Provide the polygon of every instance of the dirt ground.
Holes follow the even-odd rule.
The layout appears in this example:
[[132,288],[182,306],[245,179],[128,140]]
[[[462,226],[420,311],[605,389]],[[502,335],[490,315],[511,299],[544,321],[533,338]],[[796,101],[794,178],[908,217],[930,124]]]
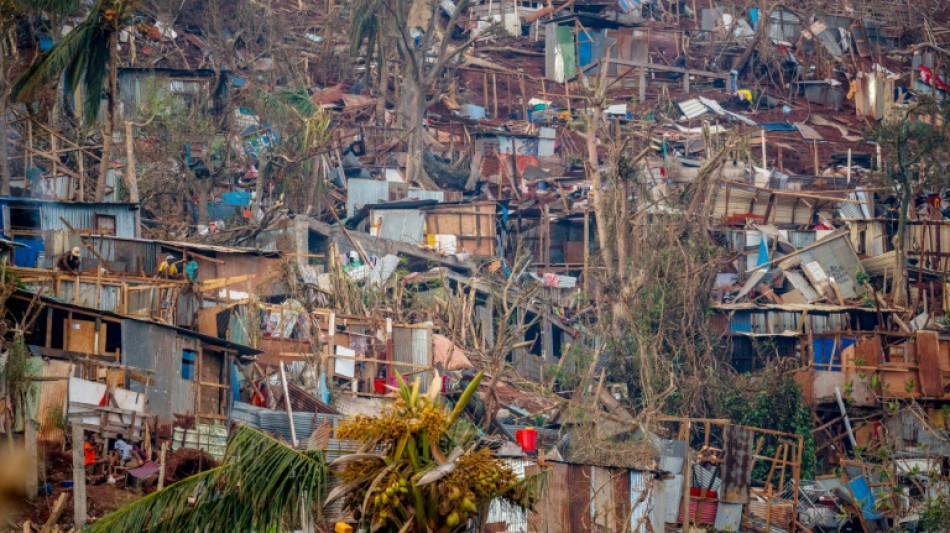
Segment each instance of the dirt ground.
[[[0,525],[0,531],[22,533],[22,523],[28,519],[37,530],[42,527],[50,516],[53,506],[62,493],[67,493],[67,500],[63,511],[57,523],[62,531],[67,531],[73,524],[73,507],[72,488],[64,489],[56,483],[52,494],[41,496],[31,502],[20,502],[19,507],[18,518],[14,520],[16,530],[9,524]],[[90,522],[118,509],[140,497],[140,493],[106,483],[101,485],[87,485],[87,515]]]

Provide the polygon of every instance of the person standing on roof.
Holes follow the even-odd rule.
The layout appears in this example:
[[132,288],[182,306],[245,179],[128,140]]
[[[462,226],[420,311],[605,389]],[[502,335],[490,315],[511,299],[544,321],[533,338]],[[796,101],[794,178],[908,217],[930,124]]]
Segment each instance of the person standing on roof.
[[70,252],[60,255],[55,262],[55,269],[67,273],[76,273],[80,270],[81,262],[80,258],[81,254],[79,247],[73,247]]
[[169,279],[177,278],[179,271],[176,265],[175,258],[173,255],[168,255],[164,261],[158,266],[158,277]]

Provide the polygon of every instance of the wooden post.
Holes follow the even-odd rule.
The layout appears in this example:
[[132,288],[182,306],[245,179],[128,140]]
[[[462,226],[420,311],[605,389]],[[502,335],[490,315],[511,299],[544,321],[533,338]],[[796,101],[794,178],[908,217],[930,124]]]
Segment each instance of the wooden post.
[[852,164],[852,150],[849,148],[847,152],[847,168],[846,173],[847,179],[847,183],[850,187],[851,180]]
[[567,107],[568,114],[572,114],[571,96],[570,95],[569,84],[566,79],[564,82],[564,87]]
[[489,107],[489,95],[488,82],[487,71],[483,73],[483,103],[486,114]]
[[160,454],[160,466],[158,484],[158,490],[162,490],[164,487],[165,478],[166,458],[168,446],[168,442],[166,441],[162,443]]
[[762,167],[763,169],[767,169],[767,161],[766,140],[766,136],[764,127],[761,131],[761,139]]
[[646,99],[646,73],[645,68],[641,66],[638,73],[638,95],[639,103],[644,103]]
[[813,140],[813,144],[814,166],[815,177],[820,176],[819,161],[817,146],[817,140]]
[[[298,447],[298,441],[296,436],[291,403],[285,370],[282,359],[279,365],[283,390],[285,406],[288,419],[290,434],[291,432],[291,441],[294,448]],[[334,334],[331,330],[330,335]],[[327,382],[329,387],[329,379]]]
[[82,530],[86,524],[87,518],[84,455],[83,444],[84,446],[84,435],[80,420],[72,420],[72,446],[74,494],[74,527],[78,530]]
[[583,224],[584,236],[583,247],[583,262],[584,284],[586,288],[588,286],[589,267],[589,251],[590,229],[590,208],[585,206]]
[[24,424],[25,442],[28,455],[29,453],[30,465],[26,482],[27,497],[31,500],[38,496],[38,485],[39,481],[38,470],[37,431],[37,423],[31,419],[27,419]]
[[[681,507],[681,511],[684,518],[682,525],[682,531],[690,531],[690,525],[691,521],[690,508],[691,495],[690,491],[692,480],[691,478],[692,464],[688,446],[684,462],[684,476],[683,495]],[[691,435],[691,421],[685,421],[685,437],[683,435],[683,431],[681,428],[681,438],[685,438],[688,443]]]
[[497,120],[498,116],[498,103],[497,82],[497,78],[496,73],[492,72],[492,82],[493,100],[492,105],[493,109],[493,113],[492,118]]

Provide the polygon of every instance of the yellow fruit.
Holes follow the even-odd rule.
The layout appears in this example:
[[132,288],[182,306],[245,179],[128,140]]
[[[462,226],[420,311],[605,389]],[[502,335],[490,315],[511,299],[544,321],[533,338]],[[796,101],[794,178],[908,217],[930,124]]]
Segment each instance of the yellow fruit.
[[453,511],[446,519],[446,524],[450,527],[454,527],[458,525],[460,521],[460,517],[458,512]]

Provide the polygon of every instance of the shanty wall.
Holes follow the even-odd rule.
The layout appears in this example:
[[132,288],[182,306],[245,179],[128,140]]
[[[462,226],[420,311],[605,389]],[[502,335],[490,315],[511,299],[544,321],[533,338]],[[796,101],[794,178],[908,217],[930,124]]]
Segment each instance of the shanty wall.
[[[63,428],[59,425],[60,419],[67,412],[68,390],[68,379],[44,381],[41,384],[41,391],[36,416],[39,426],[37,436],[37,442],[53,447],[62,445],[64,437]],[[72,363],[50,359],[44,363],[42,377],[46,378],[63,377],[73,377],[76,368]]]
[[541,497],[533,512],[528,517],[529,531],[543,531],[547,533],[577,533],[593,531],[629,531],[636,532],[663,531],[664,527],[661,506],[655,499],[648,475],[643,472],[578,464],[552,463]]
[[[174,330],[125,318],[122,322],[122,352],[123,364],[153,370],[154,383],[148,390],[149,403],[148,410],[156,416],[157,425],[170,424],[174,422],[174,414],[193,413],[195,403],[196,383],[181,378],[182,356],[176,342],[177,335]],[[136,392],[144,392],[145,385],[133,380],[130,384],[130,389]]]
[[447,204],[424,208],[428,233],[438,235],[453,235],[457,237],[456,249],[460,251],[464,250],[475,255],[494,256],[496,231],[495,201],[486,202],[474,202],[467,204]]
[[[714,194],[713,215],[717,219],[727,220],[733,217],[750,214],[756,215],[758,222],[779,225],[807,225],[811,223],[812,207],[816,202],[815,200],[798,198],[788,195],[773,195],[767,190],[759,190],[749,186],[726,184],[719,186]],[[822,205],[815,211],[819,216],[828,220],[832,219],[836,205],[829,202],[818,202]]]
[[[412,364],[418,367],[428,367],[431,363],[432,341],[432,327],[424,326],[394,325],[392,329],[393,361]],[[421,391],[426,393],[430,378],[428,372],[415,373],[412,377],[419,376],[421,383]],[[403,375],[418,368],[396,367]]]

